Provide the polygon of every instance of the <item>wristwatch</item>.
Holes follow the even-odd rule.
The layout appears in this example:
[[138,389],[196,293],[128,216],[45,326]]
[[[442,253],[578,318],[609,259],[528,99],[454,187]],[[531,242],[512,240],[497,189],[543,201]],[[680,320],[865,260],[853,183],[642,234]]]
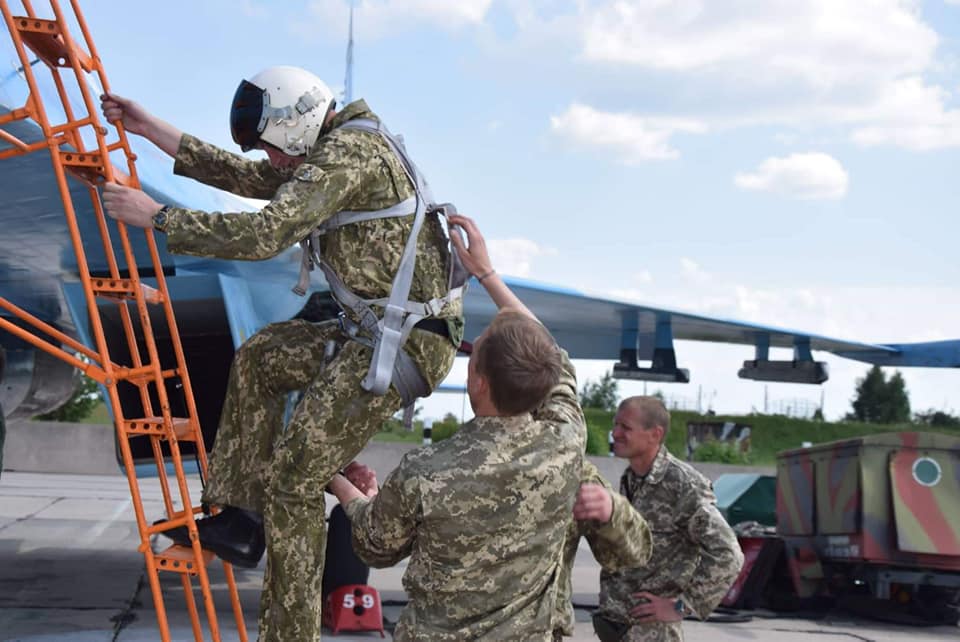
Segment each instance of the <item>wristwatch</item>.
[[674,603],[674,608],[677,613],[682,617],[686,616],[686,611],[683,599],[678,597]]
[[161,232],[166,232],[168,211],[172,209],[170,205],[164,205],[152,218],[152,225],[155,230]]

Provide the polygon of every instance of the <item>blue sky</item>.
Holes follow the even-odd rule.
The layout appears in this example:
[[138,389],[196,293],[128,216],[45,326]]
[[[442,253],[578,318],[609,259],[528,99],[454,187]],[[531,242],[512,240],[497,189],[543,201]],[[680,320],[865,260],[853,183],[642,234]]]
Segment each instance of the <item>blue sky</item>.
[[[502,272],[621,298],[866,341],[917,341],[960,337],[960,266],[957,261],[960,125],[960,0],[859,0],[579,0],[373,0],[357,2],[354,88],[400,134],[439,196],[480,221]],[[295,1],[110,2],[85,2],[84,10],[114,90],[135,99],[185,130],[231,149],[226,106],[239,80],[273,64],[302,65],[342,89],[348,4],[339,0]],[[735,372],[751,348],[679,344],[678,362],[692,371],[692,384],[660,386],[668,395],[728,412],[763,408],[763,400],[821,399],[821,388],[739,381]],[[960,372],[910,369],[904,372],[915,408],[959,409]],[[862,364],[830,358],[832,377],[822,390],[828,418],[846,413]],[[426,401],[426,415],[460,409],[460,400],[447,397]],[[601,375],[610,363],[579,363],[580,381]],[[621,384],[621,393],[640,392],[641,384]],[[458,366],[451,381],[462,380],[464,368]]]

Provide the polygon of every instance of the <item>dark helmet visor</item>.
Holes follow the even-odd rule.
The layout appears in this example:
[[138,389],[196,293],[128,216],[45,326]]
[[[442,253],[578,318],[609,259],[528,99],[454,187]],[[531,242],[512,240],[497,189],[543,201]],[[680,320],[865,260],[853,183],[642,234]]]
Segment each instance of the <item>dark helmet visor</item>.
[[245,152],[256,147],[262,130],[261,123],[264,104],[264,90],[244,79],[238,87],[232,101],[230,117],[230,126],[233,139]]

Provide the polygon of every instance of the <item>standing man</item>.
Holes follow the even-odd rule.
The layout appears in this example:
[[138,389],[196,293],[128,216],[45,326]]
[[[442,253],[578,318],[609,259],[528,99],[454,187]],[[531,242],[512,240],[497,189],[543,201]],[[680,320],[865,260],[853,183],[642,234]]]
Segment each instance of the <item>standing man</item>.
[[500,311],[476,342],[468,365],[467,390],[475,416],[452,437],[407,454],[380,488],[364,468],[353,464],[344,476],[335,477],[330,486],[352,521],[354,552],[371,566],[390,566],[410,556],[403,583],[409,599],[394,633],[394,640],[460,641],[469,639],[551,641],[553,633],[556,602],[561,583],[565,539],[580,481],[586,435],[573,367],[547,330],[506,286],[492,266],[482,237],[470,218],[453,216],[449,219],[467,232],[469,250],[457,233],[451,236],[467,269],[478,278]]
[[[423,211],[429,197],[423,178],[361,99],[336,112],[332,92],[319,78],[301,68],[272,67],[239,84],[229,118],[233,137],[243,150],[262,149],[269,159],[254,162],[200,141],[153,116],[131,101],[112,95],[101,98],[105,117],[144,137],[175,158],[174,172],[245,197],[271,199],[260,212],[232,213],[199,211],[159,204],[143,192],[112,184],[104,185],[103,201],[109,214],[124,223],[165,233],[170,252],[230,259],[265,260],[308,238],[299,288],[304,291],[312,259],[321,266],[344,313],[343,323],[313,324],[301,319],[268,325],[240,347],[234,359],[203,501],[223,508],[216,516],[197,522],[201,544],[235,565],[256,566],[266,545],[268,553],[259,618],[260,641],[318,640],[321,627],[321,584],[326,536],[324,488],[336,471],[354,458],[385,420],[416,396],[427,396],[449,372],[462,337],[462,303],[448,285],[450,250],[437,214]],[[394,362],[380,357],[393,349],[380,340],[399,317],[406,338],[392,342],[405,375],[391,379]],[[398,269],[406,281],[412,301],[392,305]],[[304,392],[285,430],[282,423],[286,399],[291,391]],[[166,531],[176,542],[188,544],[185,529]],[[356,220],[356,212],[373,212],[378,217]],[[421,322],[407,314],[416,308],[424,314]],[[403,255],[416,256],[414,265],[403,262]]]
[[743,556],[734,533],[717,509],[710,481],[691,466],[675,458],[667,451],[665,440],[670,424],[669,413],[661,401],[655,397],[637,396],[622,400],[614,419],[614,451],[617,456],[630,461],[621,478],[621,492],[649,523],[653,537],[653,554],[647,566],[613,573],[601,571],[600,607],[594,618],[595,630],[602,641],[623,640],[629,642],[671,642],[683,640],[681,621],[686,614],[705,619],[721,600],[739,572],[743,562]]

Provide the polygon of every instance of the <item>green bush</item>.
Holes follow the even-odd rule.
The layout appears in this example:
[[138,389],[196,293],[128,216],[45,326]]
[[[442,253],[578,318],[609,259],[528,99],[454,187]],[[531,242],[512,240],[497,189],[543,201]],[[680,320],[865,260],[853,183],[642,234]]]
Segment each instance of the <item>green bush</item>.
[[612,430],[614,412],[597,408],[584,408],[583,410],[587,423],[587,453],[593,455],[607,455],[609,451],[608,440],[609,431]]
[[748,453],[743,452],[735,445],[730,443],[714,440],[709,440],[699,445],[693,453],[693,460],[699,462],[710,462],[728,464],[735,464],[746,465],[751,463]]
[[81,374],[77,378],[74,392],[68,401],[58,408],[45,414],[39,415],[37,419],[48,421],[67,422],[81,422],[88,418],[93,410],[102,402],[99,386],[93,379]]
[[[960,428],[951,426],[937,426],[921,424],[871,424],[855,422],[842,422],[834,423],[793,418],[777,415],[706,416],[687,411],[671,411],[671,426],[666,440],[668,449],[676,458],[685,459],[686,424],[691,421],[696,422],[731,421],[751,426],[751,448],[749,456],[752,465],[775,465],[777,452],[801,447],[802,442],[807,441],[816,444],[857,437],[884,431],[919,431],[940,432],[960,437]],[[588,425],[588,454],[607,455],[607,433],[611,429],[614,413],[590,408],[584,410]]]
[[449,412],[443,419],[434,423],[431,432],[432,442],[438,442],[450,437],[456,433],[460,427],[460,423],[456,416]]

